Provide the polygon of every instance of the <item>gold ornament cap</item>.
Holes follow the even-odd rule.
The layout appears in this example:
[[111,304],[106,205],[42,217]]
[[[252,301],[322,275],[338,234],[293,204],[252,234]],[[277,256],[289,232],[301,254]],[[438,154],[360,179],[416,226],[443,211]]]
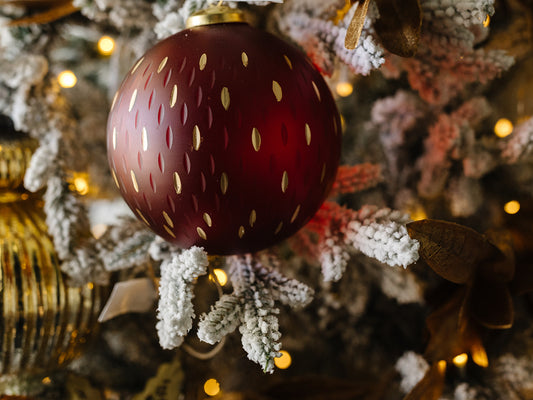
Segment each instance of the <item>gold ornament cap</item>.
[[186,28],[190,28],[205,25],[225,23],[247,23],[244,14],[241,10],[224,6],[212,6],[208,8],[194,13],[186,20]]
[[15,189],[22,186],[25,173],[29,165],[33,153],[37,145],[37,141],[14,130],[12,123],[7,117],[0,115],[0,190],[7,189]]

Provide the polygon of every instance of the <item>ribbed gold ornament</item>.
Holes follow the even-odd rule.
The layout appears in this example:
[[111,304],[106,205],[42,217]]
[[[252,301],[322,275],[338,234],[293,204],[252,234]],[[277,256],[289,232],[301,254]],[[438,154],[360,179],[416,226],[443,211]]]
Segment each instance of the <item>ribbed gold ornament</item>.
[[80,287],[70,287],[60,270],[57,256],[45,224],[41,198],[26,192],[20,187],[35,144],[29,139],[13,138],[13,132],[3,132],[7,125],[0,123],[0,311],[0,375],[49,372],[74,358],[80,351],[80,347],[87,341],[88,336],[95,327],[101,299],[99,287],[90,284]]

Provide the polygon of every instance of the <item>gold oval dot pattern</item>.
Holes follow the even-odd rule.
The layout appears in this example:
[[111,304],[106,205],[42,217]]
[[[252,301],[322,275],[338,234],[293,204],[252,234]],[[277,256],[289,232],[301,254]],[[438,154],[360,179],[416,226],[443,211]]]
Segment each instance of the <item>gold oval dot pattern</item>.
[[261,136],[257,128],[255,126],[252,130],[252,144],[255,151],[257,152],[260,150],[261,144]]
[[312,85],[316,95],[319,101],[321,101],[320,91],[319,90],[315,82],[313,81],[312,80]]
[[281,221],[278,225],[274,233],[276,235],[280,232],[283,226],[283,222]]
[[114,150],[116,150],[117,138],[117,132],[116,127],[113,127],[112,136],[112,145]]
[[133,170],[130,170],[130,173],[133,186],[135,191],[138,193],[139,191],[138,182],[137,184],[136,176]]
[[176,238],[175,234],[172,231],[167,225],[164,225],[163,224],[164,228],[168,234],[174,238]]
[[306,122],[305,127],[305,134],[306,142],[308,146],[311,144],[311,130],[308,124]]
[[226,111],[229,109],[230,101],[230,97],[229,90],[227,87],[223,87],[221,91],[221,102],[223,106]]
[[252,209],[250,213],[249,219],[249,223],[250,227],[253,227],[255,223],[257,218],[256,211],[255,209]]
[[201,71],[206,67],[207,61],[207,57],[206,53],[203,53],[200,58],[199,61],[199,68]]
[[287,64],[291,70],[293,69],[291,60],[289,58],[287,55],[285,55],[283,56]]
[[176,194],[181,194],[182,190],[182,185],[180,177],[178,173],[179,172],[174,172],[173,175],[173,179],[174,187]]
[[150,224],[142,213],[138,208],[136,208],[136,212],[138,215],[143,221],[143,222],[149,226],[150,226]]
[[208,213],[204,213],[203,215],[203,219],[207,225],[208,227],[212,227],[212,221],[211,217]]
[[168,225],[172,228],[174,228],[174,224],[172,220],[168,214],[164,211],[163,210],[162,214],[164,218]]
[[289,179],[287,171],[284,171],[282,176],[281,185],[282,192],[285,193],[287,189],[289,183]]
[[114,169],[111,169],[112,176],[115,183],[118,189],[119,188],[120,190],[120,186],[115,172]]
[[280,102],[282,99],[282,89],[280,85],[277,81],[273,80],[272,83],[272,90],[277,101]]
[[228,188],[229,182],[227,174],[224,171],[221,175],[220,184],[222,194],[226,194]]
[[290,220],[290,223],[293,223],[296,219],[297,218],[300,211],[301,206],[299,205],[298,205],[295,210]]
[[133,75],[142,63],[144,61],[144,57],[140,58],[142,59],[139,59],[131,71],[131,75]]
[[171,92],[170,102],[170,106],[172,109],[175,105],[177,101],[177,96],[178,92],[177,90],[177,86],[175,83]]
[[196,124],[193,129],[193,146],[194,150],[198,151],[200,147],[201,143],[201,134],[198,126]]
[[242,52],[241,55],[241,60],[244,67],[247,67],[249,62],[248,55],[247,56],[246,52]]
[[148,147],[148,136],[147,132],[146,127],[143,127],[142,130],[141,135],[141,139],[142,147],[143,151],[147,151]]
[[131,112],[134,106],[136,100],[137,94],[137,89],[135,89],[131,96],[129,106],[128,111]]
[[196,230],[197,228],[197,233],[201,239],[207,240],[207,236],[205,232],[201,227],[197,227]]
[[243,237],[245,233],[245,229],[244,226],[241,225],[238,230],[238,234],[239,238],[242,238]]
[[168,57],[165,57],[160,63],[157,70],[157,73],[160,73],[165,67],[167,63],[168,59]]

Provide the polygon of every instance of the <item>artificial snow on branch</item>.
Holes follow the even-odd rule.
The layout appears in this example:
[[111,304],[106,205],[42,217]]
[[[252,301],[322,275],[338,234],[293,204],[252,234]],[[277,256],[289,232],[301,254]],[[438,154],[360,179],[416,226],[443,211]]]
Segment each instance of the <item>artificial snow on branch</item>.
[[192,327],[192,322],[195,315],[192,300],[194,298],[193,285],[195,279],[206,273],[208,264],[207,253],[201,248],[194,246],[178,254],[174,253],[171,258],[163,261],[161,265],[161,276],[159,290],[159,303],[157,311],[157,322],[156,326],[161,346],[166,349],[172,349],[181,345],[184,337]]
[[357,2],[344,17],[338,25],[334,24],[326,14],[336,7],[343,7],[339,2],[322,2],[318,7],[314,0],[300,1],[292,0],[285,3],[283,7],[279,7],[275,15],[279,29],[302,47],[307,54],[323,73],[330,75],[334,70],[337,58],[348,65],[353,72],[358,74],[367,75],[373,70],[378,68],[384,63],[383,50],[377,43],[371,20],[376,11],[372,3],[360,37],[358,46],[353,50],[347,50],[344,45],[344,41],[347,27],[357,7]]
[[310,233],[318,234],[318,247],[320,260],[325,281],[336,281],[340,279],[346,268],[350,256],[353,252],[358,251],[383,263],[393,266],[401,266],[405,267],[418,259],[419,243],[408,236],[405,225],[409,220],[408,216],[398,211],[394,211],[387,208],[379,209],[374,206],[365,206],[360,211],[355,211],[331,202],[325,202],[307,227]]
[[494,13],[493,0],[451,2],[446,0],[421,0],[421,5],[424,16],[420,44],[418,52],[414,58],[404,59],[393,56],[389,57],[390,63],[396,69],[407,71],[407,77],[412,88],[418,91],[421,97],[430,104],[444,105],[461,93],[471,84],[485,84],[509,68],[514,63],[514,59],[501,50],[488,50],[473,47],[486,36],[488,28],[481,26],[487,15]]
[[279,356],[279,351],[281,347],[279,340],[281,336],[277,316],[279,311],[275,306],[275,299],[293,307],[303,307],[311,301],[313,293],[311,289],[302,283],[284,276],[273,268],[278,262],[272,257],[267,257],[262,262],[250,255],[229,257],[230,268],[229,273],[234,289],[233,294],[223,296],[215,305],[208,314],[202,316],[199,324],[198,337],[202,340],[212,344],[219,341],[226,335],[234,331],[238,325],[242,338],[242,346],[247,353],[249,359],[261,365],[265,372],[273,372],[274,364],[274,358]]
[[531,160],[533,153],[533,118],[530,118],[515,127],[515,128],[509,139],[502,143],[502,157],[505,162],[511,164],[519,162],[526,162]]

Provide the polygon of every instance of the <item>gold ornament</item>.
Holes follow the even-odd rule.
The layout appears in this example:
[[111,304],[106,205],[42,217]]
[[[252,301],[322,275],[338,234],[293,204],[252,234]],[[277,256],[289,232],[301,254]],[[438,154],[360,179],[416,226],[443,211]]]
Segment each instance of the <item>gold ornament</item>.
[[91,284],[80,287],[70,287],[60,270],[58,259],[52,242],[47,232],[40,196],[31,194],[23,190],[22,181],[36,142],[28,138],[16,138],[12,129],[0,115],[0,313],[0,375],[17,374],[36,374],[48,372],[64,364],[79,354],[81,345],[87,341],[88,336],[95,327],[101,299],[100,288]]

